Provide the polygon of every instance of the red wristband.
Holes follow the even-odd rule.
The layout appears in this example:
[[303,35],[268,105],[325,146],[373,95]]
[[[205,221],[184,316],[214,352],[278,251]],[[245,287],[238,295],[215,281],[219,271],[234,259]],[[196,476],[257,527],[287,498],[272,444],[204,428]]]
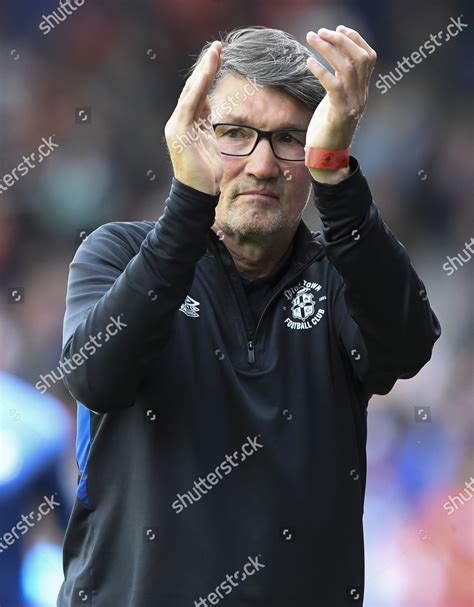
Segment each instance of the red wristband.
[[350,147],[340,150],[334,150],[320,149],[318,148],[305,146],[305,165],[309,168],[332,170],[347,167],[349,164],[349,153]]

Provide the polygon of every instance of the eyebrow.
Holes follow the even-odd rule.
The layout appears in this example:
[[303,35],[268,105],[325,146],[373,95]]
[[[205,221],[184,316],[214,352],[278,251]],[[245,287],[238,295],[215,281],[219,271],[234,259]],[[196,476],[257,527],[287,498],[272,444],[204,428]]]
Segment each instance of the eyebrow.
[[[299,130],[306,131],[308,127],[303,127],[294,123],[289,123],[276,129],[269,129],[272,130]],[[228,122],[222,123],[225,124],[242,125],[252,127],[253,125],[248,124],[246,120],[238,117],[234,117],[234,119]],[[260,128],[255,126],[252,128]],[[266,130],[265,128],[260,130]]]

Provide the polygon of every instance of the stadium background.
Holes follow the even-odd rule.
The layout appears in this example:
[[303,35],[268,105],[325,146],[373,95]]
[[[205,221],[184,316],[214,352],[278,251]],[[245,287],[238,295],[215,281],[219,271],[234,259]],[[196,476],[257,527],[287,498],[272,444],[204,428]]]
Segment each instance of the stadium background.
[[[465,246],[474,236],[472,207],[474,139],[473,107],[474,61],[472,27],[468,7],[456,1],[338,2],[299,0],[131,0],[103,1],[89,0],[46,35],[38,28],[43,16],[57,9],[57,0],[2,0],[0,7],[0,176],[7,174],[51,135],[60,146],[0,196],[0,536],[12,529],[23,514],[33,511],[51,494],[60,503],[0,554],[0,604],[5,607],[53,607],[62,576],[60,547],[77,480],[74,457],[75,403],[60,382],[43,395],[33,387],[41,375],[56,369],[59,359],[68,265],[82,237],[100,224],[112,221],[155,220],[162,214],[172,175],[163,137],[164,125],[173,110],[183,84],[183,73],[203,44],[225,29],[256,24],[285,29],[305,43],[306,30],[345,24],[358,30],[379,54],[372,78],[369,102],[351,151],[360,161],[384,220],[408,250],[413,263],[423,280],[443,331],[430,363],[412,380],[399,382],[388,396],[373,398],[369,407],[368,478],[365,514],[367,607],[467,607],[474,604],[473,573],[474,535],[472,489],[465,488],[474,472],[472,429],[473,379],[472,281],[474,265]],[[469,26],[430,54],[384,94],[375,85],[378,78],[460,15]],[[450,275],[442,268],[448,258],[462,253],[465,263]],[[309,207],[304,216],[311,229],[319,229],[318,214]]]

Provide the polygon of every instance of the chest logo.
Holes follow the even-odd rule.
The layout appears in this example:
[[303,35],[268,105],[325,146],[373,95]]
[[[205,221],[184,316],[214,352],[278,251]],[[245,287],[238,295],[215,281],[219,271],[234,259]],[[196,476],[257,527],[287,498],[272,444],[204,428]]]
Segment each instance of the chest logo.
[[319,294],[322,288],[318,283],[302,280],[296,285],[284,291],[284,295],[290,303],[291,318],[290,315],[284,321],[287,327],[294,330],[303,330],[310,329],[316,325],[324,316],[325,310],[322,306],[327,296]]
[[179,310],[189,317],[199,317],[199,307],[200,303],[192,298],[187,294],[185,301],[180,306]]

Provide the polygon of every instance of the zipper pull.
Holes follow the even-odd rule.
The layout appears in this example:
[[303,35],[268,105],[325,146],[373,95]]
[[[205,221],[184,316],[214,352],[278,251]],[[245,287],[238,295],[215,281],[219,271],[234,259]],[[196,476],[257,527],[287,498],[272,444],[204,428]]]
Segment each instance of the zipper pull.
[[255,363],[255,356],[254,345],[252,341],[248,341],[247,345],[248,355],[248,362],[252,364]]

